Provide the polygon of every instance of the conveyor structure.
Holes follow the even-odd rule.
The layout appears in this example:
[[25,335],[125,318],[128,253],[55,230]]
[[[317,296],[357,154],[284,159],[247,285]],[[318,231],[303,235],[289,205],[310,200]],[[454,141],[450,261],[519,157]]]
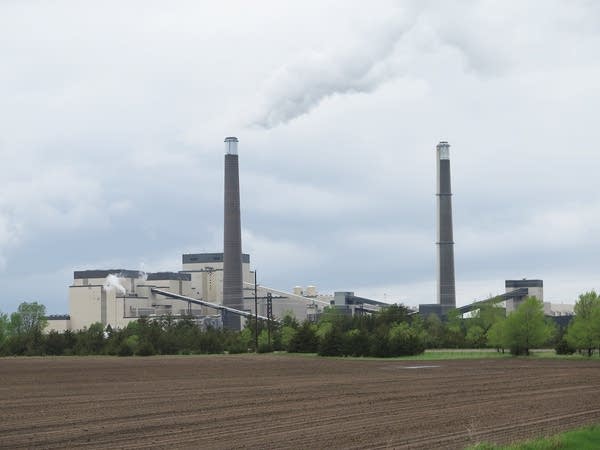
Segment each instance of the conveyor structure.
[[191,303],[216,309],[216,310],[228,312],[242,317],[253,318],[257,317],[259,320],[279,322],[277,319],[269,319],[268,317],[259,315],[257,316],[249,311],[244,311],[225,306],[218,304],[197,299],[177,294],[164,290],[156,288],[151,288],[151,291],[156,294],[162,295],[170,298],[188,302]]

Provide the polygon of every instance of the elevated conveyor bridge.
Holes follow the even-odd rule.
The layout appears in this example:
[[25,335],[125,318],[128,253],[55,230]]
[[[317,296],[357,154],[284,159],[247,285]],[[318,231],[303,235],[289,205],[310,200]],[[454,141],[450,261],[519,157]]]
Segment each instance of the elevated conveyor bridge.
[[502,294],[492,298],[481,301],[477,301],[471,304],[456,308],[456,309],[461,315],[472,311],[480,309],[481,306],[489,304],[494,304],[503,302],[512,299],[516,300],[520,300],[528,296],[528,288],[519,288],[503,294]]
[[259,320],[279,322],[277,319],[269,319],[268,317],[260,315],[256,316],[252,312],[239,310],[222,305],[193,298],[173,293],[172,292],[157,288],[151,288],[152,293],[162,295],[169,298],[184,301],[190,303],[208,307],[221,311],[223,311],[247,318],[253,318],[257,317]]

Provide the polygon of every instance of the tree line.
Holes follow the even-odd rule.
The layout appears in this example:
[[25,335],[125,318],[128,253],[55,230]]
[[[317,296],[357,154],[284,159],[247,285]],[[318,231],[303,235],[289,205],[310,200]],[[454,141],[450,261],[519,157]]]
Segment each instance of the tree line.
[[144,356],[158,354],[208,354],[281,351],[317,353],[324,356],[398,356],[422,353],[425,349],[423,329],[409,319],[409,311],[406,307],[393,305],[373,317],[350,317],[334,309],[325,311],[318,323],[300,322],[290,316],[286,316],[281,323],[272,323],[270,328],[263,322],[248,321],[245,328],[239,332],[212,328],[200,329],[191,317],[175,318],[171,316],[150,319],[142,318],[132,322],[122,329],[113,329],[96,322],[83,330],[43,333],[47,323],[44,306],[35,302],[21,304],[16,312],[9,316],[0,313],[0,355],[93,355]]
[[112,329],[97,322],[84,330],[44,333],[47,323],[44,306],[35,302],[22,304],[10,316],[0,313],[0,355],[96,355],[141,356],[159,354],[208,354],[283,351],[295,353],[316,353],[323,356],[367,356],[386,357],[416,355],[428,348],[493,348],[503,352],[507,350],[516,355],[528,355],[532,348],[554,347],[558,353],[583,352],[591,356],[600,346],[600,297],[593,291],[581,295],[575,307],[576,316],[566,329],[560,329],[544,316],[542,302],[533,297],[525,299],[515,311],[506,316],[505,310],[491,303],[484,304],[468,318],[464,318],[456,311],[450,312],[445,321],[434,315],[423,318],[402,305],[391,305],[372,315],[350,316],[334,308],[327,308],[316,323],[305,321],[301,323],[289,315],[268,329],[266,323],[249,320],[241,332],[208,328],[204,330],[199,328],[191,317],[177,318],[170,316],[150,319],[142,318],[121,329]]

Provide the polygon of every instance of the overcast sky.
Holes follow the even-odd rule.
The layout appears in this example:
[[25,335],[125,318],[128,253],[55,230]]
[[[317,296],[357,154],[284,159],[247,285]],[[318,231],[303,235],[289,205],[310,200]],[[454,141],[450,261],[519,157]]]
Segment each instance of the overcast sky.
[[1,0],[0,9],[0,311],[11,312],[23,301],[42,301],[51,313],[68,313],[68,289],[74,270],[113,268],[180,271],[182,253],[222,252],[223,138],[232,135],[239,137],[243,246],[264,285],[288,290],[297,285],[315,284],[321,293],[347,289],[373,298],[412,305],[435,302],[435,145],[442,139],[451,143],[457,304],[465,304],[503,291],[505,278],[543,278],[546,300],[573,302],[581,292],[599,287],[600,199],[598,195],[600,83],[600,2],[590,1],[253,1],[190,2],[114,1],[93,2]]

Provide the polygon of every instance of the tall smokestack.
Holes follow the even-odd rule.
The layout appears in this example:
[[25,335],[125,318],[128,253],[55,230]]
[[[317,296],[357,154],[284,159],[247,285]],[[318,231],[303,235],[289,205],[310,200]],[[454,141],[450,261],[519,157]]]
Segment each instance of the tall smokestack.
[[437,146],[437,267],[437,303],[441,305],[443,314],[456,307],[455,286],[454,255],[453,227],[452,222],[452,203],[450,161],[449,151],[451,146],[445,141],[441,141]]
[[[242,251],[241,246],[240,194],[239,183],[239,167],[237,149],[238,141],[237,137],[226,137],[225,142],[224,208],[224,244],[223,267],[223,305],[237,309],[243,309]],[[239,330],[241,326],[240,317],[223,311],[223,324],[226,329]]]

